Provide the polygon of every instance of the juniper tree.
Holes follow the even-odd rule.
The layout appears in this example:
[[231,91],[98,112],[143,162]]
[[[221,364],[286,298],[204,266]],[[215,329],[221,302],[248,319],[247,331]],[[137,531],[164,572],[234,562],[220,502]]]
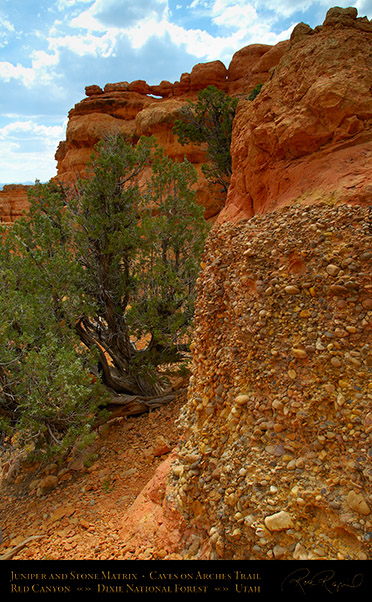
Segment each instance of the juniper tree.
[[34,448],[53,445],[61,450],[78,437],[86,439],[100,407],[111,401],[130,403],[134,396],[144,402],[166,392],[160,366],[183,360],[193,313],[194,286],[207,229],[202,208],[197,205],[191,187],[197,177],[190,163],[176,163],[165,157],[150,139],[142,138],[135,147],[120,137],[111,137],[98,144],[92,157],[87,178],[79,180],[73,188],[67,189],[51,182],[45,185],[38,183],[31,193],[31,208],[29,214],[17,221],[9,231],[2,233],[0,248],[0,308],[3,318],[0,333],[0,411],[3,433],[21,431],[24,442],[29,437]]
[[173,130],[182,145],[191,142],[202,144],[206,144],[207,162],[202,168],[204,175],[210,183],[220,185],[222,191],[226,195],[229,186],[232,173],[230,148],[231,144],[232,126],[238,103],[238,99],[232,98],[214,86],[209,86],[199,92],[197,102],[188,101],[188,104],[181,108],[181,117],[175,123]]
[[0,258],[0,310],[1,314],[0,343],[0,422],[2,439],[9,437],[15,449],[45,456],[47,452],[62,454],[78,439],[83,446],[91,441],[90,422],[105,398],[105,391],[97,383],[93,385],[91,374],[97,361],[93,354],[81,345],[74,328],[77,314],[83,310],[84,304],[78,293],[78,284],[82,275],[81,266],[76,262],[69,244],[71,237],[70,224],[66,217],[62,191],[52,184],[45,186],[37,184],[33,193],[28,218],[19,219],[9,231],[1,231]]

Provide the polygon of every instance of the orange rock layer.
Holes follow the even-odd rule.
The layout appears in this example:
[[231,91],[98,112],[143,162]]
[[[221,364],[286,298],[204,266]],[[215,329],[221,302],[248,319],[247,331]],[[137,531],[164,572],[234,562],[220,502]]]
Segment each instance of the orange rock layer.
[[23,185],[10,184],[4,186],[2,191],[0,189],[0,223],[12,223],[22,215],[24,211],[28,211],[29,208],[28,195],[29,186]]
[[182,146],[172,132],[174,122],[179,116],[180,109],[189,99],[195,100],[199,91],[211,84],[234,96],[248,95],[254,86],[267,80],[271,70],[280,59],[288,43],[282,42],[275,46],[255,44],[242,49],[234,55],[228,69],[220,60],[196,65],[191,72],[182,74],[178,82],[172,83],[165,81],[155,86],[148,85],[145,81],[123,82],[108,84],[103,89],[96,85],[86,86],[86,97],[70,111],[65,140],[60,143],[55,156],[58,163],[58,179],[67,183],[84,173],[94,145],[107,134],[116,133],[132,136],[135,141],[142,135],[154,136],[159,145],[163,147],[167,155],[180,162],[186,157],[195,167],[198,173],[197,194],[198,202],[205,207],[205,215],[207,219],[218,214],[225,200],[219,189],[208,185],[201,171],[201,166],[205,161],[205,151],[198,146],[192,145]]
[[232,148],[233,174],[226,205],[219,217],[220,222],[241,219],[268,212],[295,202],[314,204],[326,199],[332,202],[370,203],[372,196],[372,100],[370,75],[372,68],[372,23],[366,18],[357,18],[357,10],[333,8],[329,10],[323,25],[313,29],[302,23],[297,25],[292,34],[289,45],[271,77],[254,102],[242,101],[239,105],[233,132]]

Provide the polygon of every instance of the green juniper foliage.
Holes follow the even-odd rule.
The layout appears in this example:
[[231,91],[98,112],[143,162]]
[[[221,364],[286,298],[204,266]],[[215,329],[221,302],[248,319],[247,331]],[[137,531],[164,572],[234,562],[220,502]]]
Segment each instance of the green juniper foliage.
[[205,177],[211,183],[220,185],[223,192],[227,194],[232,172],[231,163],[231,154],[230,150],[233,120],[235,115],[238,99],[232,98],[214,86],[209,86],[199,92],[197,102],[190,102],[182,108],[180,119],[176,121],[173,131],[178,137],[181,144],[192,142],[206,144],[208,161],[202,168]]
[[263,85],[263,83],[259,83],[254,87],[248,96],[248,100],[253,101],[259,94]]
[[83,446],[91,441],[91,426],[95,421],[99,410],[112,394],[157,395],[165,389],[158,368],[164,364],[182,360],[193,313],[194,287],[207,230],[202,208],[197,205],[191,187],[197,177],[190,163],[176,163],[165,157],[150,138],[142,138],[134,147],[122,137],[116,136],[100,142],[92,156],[89,176],[68,190],[52,182],[44,185],[37,183],[31,193],[31,206],[29,214],[1,233],[0,254],[0,308],[3,316],[0,331],[0,426],[3,439],[10,436],[19,449],[27,449],[35,455],[62,454],[73,445]]
[[77,314],[82,306],[78,290],[81,268],[74,260],[68,241],[70,237],[70,225],[65,218],[63,194],[53,185],[37,184],[32,194],[29,217],[18,220],[8,232],[3,231],[0,249],[0,309],[2,317],[0,332],[0,413],[2,437],[16,433],[17,448],[27,450],[35,455],[63,454],[78,438],[84,445],[91,440],[89,421],[106,394],[99,384],[93,385],[89,372],[97,362],[92,353],[82,347],[73,327]]

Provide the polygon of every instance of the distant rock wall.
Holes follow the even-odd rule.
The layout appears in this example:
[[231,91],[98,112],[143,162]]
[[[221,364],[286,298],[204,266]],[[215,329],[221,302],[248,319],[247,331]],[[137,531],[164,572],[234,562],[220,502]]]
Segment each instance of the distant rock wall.
[[[235,220],[270,211],[297,201],[308,205],[330,198],[335,202],[370,203],[372,196],[372,107],[371,77],[372,67],[372,23],[366,18],[358,18],[356,9],[329,9],[323,25],[312,29],[303,23],[296,26],[286,50],[277,67],[254,102],[242,101],[239,106],[233,132],[232,149],[233,175],[226,206],[219,216],[219,221]],[[278,46],[263,55],[261,62],[272,53],[278,50]]]
[[3,190],[0,190],[0,223],[11,223],[20,217],[24,211],[28,211],[29,207],[29,203],[27,197],[30,186],[11,184],[3,186]]

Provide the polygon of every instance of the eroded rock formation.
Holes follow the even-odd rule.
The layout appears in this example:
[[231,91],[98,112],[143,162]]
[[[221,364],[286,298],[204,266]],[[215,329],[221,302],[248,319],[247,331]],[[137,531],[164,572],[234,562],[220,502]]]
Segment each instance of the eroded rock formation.
[[[323,27],[312,30],[303,23],[295,29],[288,49],[253,106],[242,100],[234,128],[234,174],[227,205],[208,239],[200,279],[193,340],[193,373],[180,426],[183,437],[169,475],[163,474],[163,507],[178,513],[189,533],[165,548],[170,559],[175,552],[184,559],[370,559],[372,555],[372,473],[370,463],[372,452],[372,258],[371,165],[371,111],[370,68],[372,25],[367,19],[357,19],[355,9],[330,9]],[[134,531],[123,528],[123,539],[133,536]],[[158,517],[163,529],[167,519],[164,511]]]
[[219,189],[208,185],[200,169],[205,160],[205,150],[193,144],[182,146],[172,132],[174,122],[178,118],[181,107],[189,100],[196,100],[198,92],[211,84],[235,96],[247,96],[255,85],[267,80],[271,69],[278,63],[288,42],[282,42],[275,46],[254,44],[239,51],[234,55],[228,69],[220,60],[196,65],[191,72],[182,74],[179,81],[174,83],[163,81],[158,85],[150,86],[145,81],[123,82],[108,84],[103,89],[96,85],[86,86],[86,97],[70,111],[66,134],[66,140],[61,142],[56,153],[56,159],[58,163],[58,179],[65,182],[84,174],[94,145],[107,134],[120,133],[138,139],[141,135],[154,136],[159,145],[163,147],[167,155],[180,162],[186,157],[195,166],[198,175],[197,190],[198,202],[205,207],[205,215],[207,219],[217,215],[223,206],[225,200]]
[[[242,101],[239,106],[233,133],[232,151],[233,175],[226,206],[219,217],[220,221],[235,220],[270,211],[297,201],[306,204],[313,204],[328,198],[336,202],[368,203],[372,193],[372,101],[371,88],[372,52],[372,24],[367,18],[358,18],[356,9],[334,9],[329,10],[323,25],[312,30],[308,25],[300,24],[293,31],[290,42],[280,62],[254,102]],[[272,50],[263,56],[264,60]]]

